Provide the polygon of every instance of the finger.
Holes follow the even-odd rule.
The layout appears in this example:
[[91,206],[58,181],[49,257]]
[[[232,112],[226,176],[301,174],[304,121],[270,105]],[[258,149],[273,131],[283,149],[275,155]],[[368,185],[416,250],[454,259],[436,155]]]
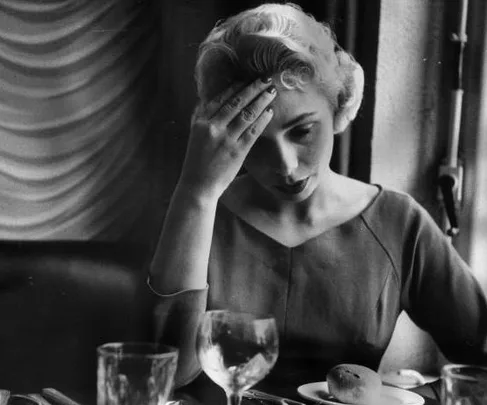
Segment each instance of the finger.
[[222,125],[228,125],[242,110],[245,107],[249,104],[266,89],[271,86],[271,79],[258,79],[239,92],[231,96],[221,107],[212,119]]
[[205,105],[204,112],[207,118],[211,118],[223,107],[224,103],[228,102],[230,98],[242,90],[245,86],[245,84],[241,82],[236,82],[227,88],[213,99]]
[[270,86],[264,91],[252,102],[242,109],[240,113],[234,118],[232,122],[228,125],[229,133],[237,137],[241,136],[241,134],[254,124],[257,119],[270,104],[274,99],[276,95],[276,90],[274,86]]
[[260,115],[242,134],[239,139],[242,145],[249,150],[258,138],[264,131],[267,126],[271,120],[273,116],[273,110],[269,105]]

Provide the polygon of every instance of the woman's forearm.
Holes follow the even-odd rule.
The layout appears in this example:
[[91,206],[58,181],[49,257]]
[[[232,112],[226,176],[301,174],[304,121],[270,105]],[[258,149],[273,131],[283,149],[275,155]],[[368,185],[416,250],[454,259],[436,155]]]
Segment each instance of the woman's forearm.
[[273,109],[268,107],[277,94],[275,88],[271,87],[272,79],[259,79],[242,89],[242,83],[235,83],[212,100],[197,106],[192,118],[190,136],[180,179],[170,203],[157,249],[151,267],[151,286],[162,294],[169,294],[188,289],[200,289],[206,287],[209,257],[217,203],[221,196],[238,174],[250,149],[273,117]]
[[206,288],[208,263],[216,210],[218,199],[194,193],[189,188],[178,184],[171,200],[165,219],[161,236],[150,268],[151,276],[151,284],[154,289],[161,294],[169,294],[188,289],[195,289]]

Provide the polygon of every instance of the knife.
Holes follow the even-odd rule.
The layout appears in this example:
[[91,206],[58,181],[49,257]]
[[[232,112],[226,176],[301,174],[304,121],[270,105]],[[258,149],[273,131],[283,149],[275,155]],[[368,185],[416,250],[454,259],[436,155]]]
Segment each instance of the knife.
[[52,404],[39,394],[35,393],[30,393],[32,394],[27,394],[27,396],[33,399],[39,405],[50,405]]
[[267,393],[253,389],[249,389],[243,393],[243,397],[250,399],[262,400],[269,401],[276,404],[281,405],[306,405],[302,402],[301,402],[287,398]]
[[13,394],[9,396],[7,404],[14,405],[51,405],[49,402],[42,398],[37,394]]
[[42,391],[42,396],[46,398],[48,401],[53,402],[60,405],[81,405],[80,403],[74,400],[58,390],[53,388],[43,388]]

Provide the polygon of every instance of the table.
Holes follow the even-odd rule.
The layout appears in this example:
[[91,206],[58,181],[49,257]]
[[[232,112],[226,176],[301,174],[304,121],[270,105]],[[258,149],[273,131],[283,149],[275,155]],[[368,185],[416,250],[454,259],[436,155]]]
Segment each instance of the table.
[[[178,395],[186,395],[187,398],[198,399],[194,404],[213,405],[226,405],[226,398],[222,389],[214,383],[202,372],[199,377],[193,382],[176,393]],[[308,405],[314,404],[313,402],[305,399],[298,395],[295,387],[260,387],[256,386],[266,392],[283,396],[284,397],[296,400]],[[244,399],[241,405],[262,405],[261,401]],[[425,400],[424,405],[440,405],[439,401],[424,396]]]
[[[260,401],[243,398],[242,403],[242,405],[263,405],[263,402],[260,402]],[[425,400],[424,405],[440,405],[440,402],[436,400],[430,398],[424,397]],[[225,398],[220,396],[219,400],[212,401],[212,404],[224,405],[226,402]],[[201,405],[201,402],[195,400],[191,400],[187,401],[192,405],[193,405],[193,401],[194,401],[194,405]],[[305,404],[313,404],[309,401],[304,400],[302,399],[303,398],[297,399]],[[182,397],[185,398],[189,398],[187,397]],[[207,405],[206,403],[203,405]]]

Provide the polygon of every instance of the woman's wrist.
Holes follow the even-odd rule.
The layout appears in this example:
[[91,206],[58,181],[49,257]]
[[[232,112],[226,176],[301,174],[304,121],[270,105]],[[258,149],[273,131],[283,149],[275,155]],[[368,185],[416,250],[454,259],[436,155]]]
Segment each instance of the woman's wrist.
[[195,293],[207,290],[209,289],[208,283],[201,287],[197,286],[189,289],[188,288],[168,293],[164,293],[157,290],[153,285],[152,276],[149,274],[146,280],[146,283],[149,289],[153,294],[162,298],[174,298],[178,296],[186,295],[189,293]]
[[189,202],[200,208],[207,208],[212,209],[216,207],[221,196],[223,192],[220,192],[215,189],[203,186],[191,184],[190,182],[187,182],[182,179],[177,184],[172,198],[184,201]]

